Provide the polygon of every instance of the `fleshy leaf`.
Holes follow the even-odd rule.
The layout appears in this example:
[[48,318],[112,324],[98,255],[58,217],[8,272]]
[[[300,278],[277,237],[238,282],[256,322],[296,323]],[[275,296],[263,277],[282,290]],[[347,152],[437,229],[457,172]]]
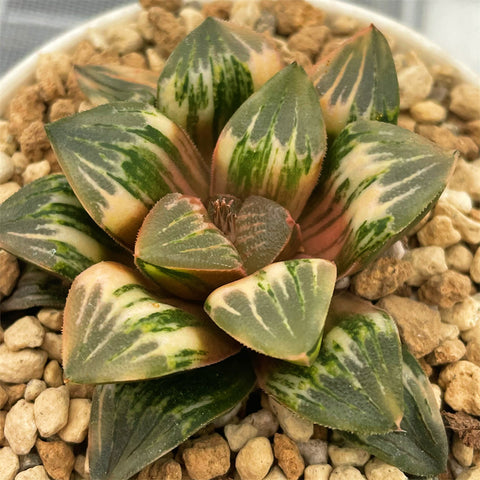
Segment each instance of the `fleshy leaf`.
[[71,281],[81,272],[92,265],[103,260],[112,258],[113,251],[116,247],[114,243],[91,219],[78,201],[64,175],[57,174],[40,178],[27,185],[4,201],[0,206],[0,247],[17,256],[42,268],[55,273]]
[[240,354],[215,365],[155,380],[124,384],[110,384],[97,387],[93,399],[88,452],[91,480],[126,480],[146,466],[181,443],[201,428],[234,407],[248,395],[255,385],[255,377],[248,358],[245,354]]
[[403,352],[403,376],[405,411],[399,430],[382,435],[342,434],[348,441],[366,450],[387,463],[395,466],[405,472],[422,476],[436,475],[445,471],[448,454],[448,443],[442,419],[430,384],[421,367],[413,356],[404,347]]
[[130,381],[152,378],[217,362],[237,352],[240,346],[226,336],[206,316],[196,315],[163,302],[159,297],[148,292],[139,274],[120,264],[112,262],[102,262],[85,271],[74,280],[67,300],[64,313],[63,344],[64,370],[66,378],[76,383],[101,383]]
[[438,198],[445,187],[454,162],[454,156],[414,133],[394,125],[372,121],[360,120],[348,125],[335,140],[326,159],[319,185],[312,196],[300,221],[304,248],[307,254],[335,261],[340,275],[354,273],[369,262],[424,216]]
[[263,354],[308,366],[318,355],[326,315],[334,287],[336,270],[332,263],[318,259],[303,259],[281,262],[272,264],[245,278],[219,288],[210,294],[205,303],[204,308],[216,324],[241,343]]
[[245,28],[209,17],[178,45],[167,61],[158,81],[158,106],[164,114],[186,129],[208,162],[219,134],[230,117],[246,99],[272,76],[284,66],[279,55],[264,36]]
[[42,270],[38,269],[31,264],[27,264],[24,271],[21,276],[13,293],[7,298],[0,302],[0,312],[4,312],[20,310],[25,310],[34,307],[42,307],[63,308],[65,304],[65,300],[69,289],[69,284],[61,279]]
[[135,68],[123,65],[88,65],[80,66],[76,65],[74,68],[77,80],[82,91],[87,97],[92,104],[97,105],[119,101],[132,101],[148,103],[153,105],[156,99],[156,90],[158,74],[145,69]]
[[251,196],[246,199],[238,213],[235,222],[235,239],[234,243],[242,258],[247,273],[252,273],[278,260],[293,257],[301,244],[299,228],[287,210],[272,200],[257,196]]
[[349,123],[361,118],[368,120],[375,120],[396,124],[399,111],[399,87],[393,58],[387,41],[380,31],[372,25],[358,33],[330,54],[322,59],[312,77],[313,82],[319,94],[327,131],[329,138],[336,136]]
[[333,299],[327,322],[337,324],[325,335],[319,355],[311,367],[307,368],[271,359],[264,359],[260,365],[259,381],[262,388],[275,399],[300,415],[314,422],[331,428],[357,432],[382,433],[396,429],[402,419],[403,399],[400,340],[393,320],[384,312],[367,303],[350,296],[341,296]]
[[211,194],[227,192],[244,199],[250,195],[259,195],[275,201],[285,207],[295,219],[299,216],[317,181],[326,147],[325,129],[316,91],[304,70],[299,66],[293,64],[278,73],[244,103],[232,117],[220,135],[213,157]]
[[211,221],[204,206],[198,198],[172,193],[162,198],[148,214],[140,230],[135,248],[136,263],[140,270],[153,280],[172,293],[183,298],[203,300],[211,291],[220,286],[243,277],[245,273],[239,254],[231,243]]
[[206,198],[208,194],[208,170],[185,132],[151,106],[137,103],[123,102],[108,104],[68,117],[47,125],[46,129],[60,163],[76,195],[94,220],[115,238],[128,247],[132,247],[140,225],[151,207],[165,194],[176,191]]

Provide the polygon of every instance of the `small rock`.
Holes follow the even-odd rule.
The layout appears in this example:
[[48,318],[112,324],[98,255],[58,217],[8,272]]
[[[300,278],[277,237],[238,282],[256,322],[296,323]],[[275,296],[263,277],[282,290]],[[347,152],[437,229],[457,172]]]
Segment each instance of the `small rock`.
[[465,191],[475,201],[480,201],[480,166],[474,163],[468,162],[461,158],[457,162],[453,175],[449,182],[449,188],[454,190]]
[[400,113],[398,117],[398,121],[397,124],[402,128],[407,129],[413,132],[415,132],[415,128],[416,124],[415,120],[409,115],[405,113]]
[[273,413],[269,410],[265,409],[262,409],[258,411],[251,414],[244,418],[243,423],[248,423],[252,425],[256,428],[258,433],[257,436],[271,437],[278,429],[279,423]]
[[42,120],[45,109],[45,105],[40,95],[40,90],[38,85],[30,85],[30,86],[19,89],[10,102],[9,109],[9,131],[18,138],[25,129],[33,122],[40,120]]
[[467,343],[466,348],[465,359],[473,363],[478,366],[480,366],[480,341],[476,338],[471,340]]
[[5,344],[0,344],[0,381],[19,384],[27,382],[34,378],[41,378],[45,364],[47,360],[47,353],[41,350],[25,349],[15,352],[10,351]]
[[238,452],[235,464],[237,470],[242,480],[262,480],[267,474],[274,461],[274,458],[271,445],[269,441],[266,437],[257,437],[248,441],[246,445]]
[[448,323],[443,323],[443,321],[440,325],[440,336],[441,342],[448,340],[452,340],[457,339],[460,335],[460,330],[457,325],[450,324]]
[[417,103],[427,98],[433,86],[433,78],[424,64],[419,61],[417,65],[413,65],[403,69],[398,72],[398,80],[400,92],[400,109],[403,110],[408,109]]
[[37,437],[37,428],[34,419],[34,409],[33,404],[27,402],[21,399],[13,406],[7,414],[5,421],[5,426],[4,433],[7,440],[14,453],[18,455],[23,455],[28,454],[34,445]]
[[69,480],[71,474],[75,463],[75,457],[72,448],[62,441],[57,441],[45,442],[41,440],[37,440],[35,444],[44,466],[49,476],[54,480]]
[[456,478],[456,480],[480,480],[480,467],[473,467],[460,473]]
[[[81,455],[77,455],[75,459],[74,470],[76,472],[83,478],[87,478],[88,474],[86,470],[86,458],[85,456],[80,454]],[[140,471],[139,474],[140,476]]]
[[24,172],[22,173],[22,177],[24,184],[28,184],[36,180],[49,174],[51,170],[50,163],[46,160],[42,160],[31,163],[26,167]]
[[328,447],[328,454],[330,458],[331,462],[334,467],[343,466],[362,466],[366,464],[370,457],[370,454],[364,450],[357,448],[341,447],[331,444]]
[[310,465],[305,468],[304,475],[304,480],[329,480],[332,468],[329,464],[319,465],[313,464],[315,465]]
[[59,432],[67,424],[69,413],[69,399],[68,390],[66,386],[55,388],[48,388],[39,395],[36,399],[34,405],[35,421],[41,437],[47,438]]
[[480,247],[478,248],[477,248],[473,258],[472,263],[470,269],[470,275],[473,281],[477,283],[480,283]]
[[46,383],[49,387],[59,387],[63,385],[63,374],[62,369],[59,364],[57,360],[51,360],[46,366],[44,372],[44,379]]
[[17,258],[4,250],[0,249],[0,301],[3,296],[9,296],[15,286],[20,273]]
[[458,462],[458,463],[464,467],[468,467],[472,465],[473,461],[474,449],[465,445],[460,439],[456,433],[453,437],[453,440],[451,444],[451,450],[454,457]]
[[91,401],[88,399],[71,399],[69,404],[68,421],[66,425],[59,433],[60,438],[66,442],[71,443],[81,443],[85,439],[88,429],[90,419],[91,407]]
[[[0,205],[8,198],[18,191],[20,190],[21,186],[16,182],[12,181],[0,185]],[[10,277],[6,277],[2,275],[0,278],[0,293],[2,293],[5,287],[2,285],[6,283],[11,284]],[[1,268],[1,261],[0,263],[0,270]],[[16,283],[16,276],[15,281]]]
[[40,393],[44,391],[47,387],[46,383],[42,380],[38,379],[31,379],[27,384],[26,389],[24,393],[24,398],[29,402],[33,402],[37,398]]
[[446,118],[447,114],[447,110],[443,106],[436,102],[431,100],[426,100],[417,103],[413,105],[410,109],[410,113],[415,121],[421,123],[430,123],[435,124],[443,122]]
[[278,466],[274,466],[263,480],[287,480],[287,478],[283,472]]
[[146,56],[149,68],[153,71],[158,72],[160,72],[163,68],[165,64],[165,61],[154,48],[150,48],[146,50]]
[[60,363],[62,362],[62,335],[51,332],[46,332],[43,343],[42,342],[41,348],[48,353],[48,357],[51,359],[56,360]]
[[70,398],[87,398],[91,399],[93,395],[95,389],[95,385],[87,384],[76,384],[72,382],[68,382],[66,386],[69,390]]
[[372,458],[365,466],[365,474],[368,480],[407,480],[407,477],[397,468],[391,465],[387,464],[380,460],[376,458]]
[[108,43],[111,49],[117,52],[121,55],[124,55],[141,50],[143,43],[143,39],[139,32],[136,29],[129,26],[124,26],[121,28],[115,27],[108,28],[105,35]]
[[34,467],[42,465],[42,462],[40,457],[37,453],[33,453],[31,452],[30,454],[24,455],[19,458],[20,462],[20,471],[22,471],[30,469]]
[[457,338],[457,339],[446,340],[433,350],[426,358],[427,362],[431,365],[435,366],[455,362],[463,358],[466,353],[466,348],[464,344],[461,340]]
[[204,21],[205,17],[197,9],[189,7],[185,7],[180,11],[179,16],[182,22],[182,24],[185,30],[186,34],[188,34],[200,25]]
[[457,303],[465,299],[469,296],[471,289],[471,282],[469,277],[454,271],[450,270],[443,273],[435,275],[431,277],[422,285],[418,291],[418,296],[420,300],[433,305],[437,305],[442,308],[451,308]]
[[23,384],[5,385],[3,386],[6,391],[8,396],[8,401],[6,407],[7,410],[11,408],[17,401],[23,398],[26,388],[26,384],[22,383]]
[[468,361],[462,360],[447,366],[441,371],[438,382],[439,386],[444,390],[444,401],[455,410],[464,412],[476,416],[480,415],[480,367]]
[[437,215],[431,220],[421,229],[417,233],[418,240],[422,246],[429,246],[434,245],[446,248],[455,244],[461,241],[461,235],[454,227],[452,221],[448,216],[442,215]]
[[0,184],[7,182],[11,179],[14,173],[15,168],[12,160],[10,156],[2,151],[0,151]]
[[15,480],[49,480],[47,473],[44,467],[39,465],[32,468],[30,468],[19,473],[15,478]]
[[408,285],[419,286],[433,275],[445,272],[448,268],[446,262],[444,249],[438,246],[427,246],[413,249],[406,253],[404,260],[410,263],[412,267],[410,276],[408,277],[407,281]]
[[294,442],[305,442],[310,439],[313,434],[313,423],[299,416],[274,400],[272,397],[269,397],[269,403],[272,410],[276,416],[285,434],[287,434]]
[[0,410],[0,446],[4,445],[6,444],[5,440],[4,429],[5,425],[6,417],[7,412],[4,410]]
[[469,194],[464,191],[459,191],[448,188],[442,193],[438,202],[443,203],[447,203],[451,205],[464,214],[469,214],[473,207],[473,203],[471,198]]
[[443,393],[441,389],[437,384],[431,383],[432,390],[436,401],[436,404],[438,408],[438,410],[442,410],[443,398]]
[[464,120],[476,120],[480,118],[480,88],[471,84],[463,83],[454,87],[450,93],[451,99],[450,106],[450,110]]
[[242,407],[244,403],[240,402],[231,409],[218,417],[211,422],[211,425],[215,428],[221,428],[228,424],[232,423],[236,423],[238,420],[237,415]]
[[274,436],[274,454],[278,461],[278,464],[285,474],[288,480],[297,480],[303,473],[305,466],[304,461],[296,444],[286,435],[276,433]]
[[35,316],[23,316],[6,329],[4,335],[4,341],[10,351],[18,351],[25,348],[32,348],[39,347],[43,342],[45,331],[41,324]]
[[276,2],[272,2],[272,4],[277,21],[277,32],[281,35],[288,36],[294,33],[304,26],[310,24],[314,24],[319,25],[323,24],[324,17],[324,13],[304,0],[277,0]]
[[420,358],[431,352],[440,342],[440,328],[441,322],[439,313],[420,302],[393,295],[381,299],[376,306],[384,309],[392,316],[398,327],[401,338],[415,357]]
[[352,466],[339,466],[334,468],[330,475],[329,480],[365,480],[365,476],[361,474],[361,472],[356,468]]
[[153,33],[155,42],[160,54],[166,57],[168,57],[185,35],[185,30],[182,22],[178,19],[170,12],[160,7],[154,7],[148,10],[148,18],[154,29]]
[[255,30],[259,33],[264,33],[269,35],[273,37],[275,33],[276,25],[276,18],[274,14],[268,11],[262,11],[258,20],[255,26]]
[[454,229],[458,231],[465,242],[472,244],[476,244],[480,243],[480,222],[473,219],[463,213],[449,202],[443,201],[439,201],[436,206],[434,212],[435,215],[446,215],[451,219]]
[[10,447],[0,448],[0,480],[13,480],[19,469],[19,460],[17,455],[13,451]]
[[0,410],[4,407],[8,400],[8,394],[6,390],[0,385]]
[[468,122],[465,126],[465,131],[476,144],[476,145],[480,147],[480,118],[479,120],[475,120]]
[[461,273],[468,273],[473,260],[473,255],[469,248],[462,244],[457,244],[448,248],[445,252],[445,257],[448,268],[455,270]]
[[213,0],[215,1],[203,3],[202,10],[203,15],[206,17],[210,16],[219,18],[223,20],[228,20],[230,16],[230,13],[233,3],[231,0]]
[[344,15],[339,15],[334,18],[331,26],[332,32],[336,35],[352,35],[358,27],[358,20],[352,17]]
[[312,25],[303,27],[297,32],[291,36],[289,38],[287,43],[290,50],[295,51],[299,51],[308,56],[311,61],[315,61],[324,46],[329,39],[330,35],[330,29],[324,25]]
[[248,423],[242,423],[237,425],[231,424],[225,425],[224,429],[224,433],[227,440],[230,448],[233,452],[237,452],[245,445],[247,441],[254,437],[259,436],[257,428],[252,425]]
[[328,445],[325,440],[313,438],[305,442],[297,442],[297,445],[307,465],[325,464],[328,460],[328,456],[327,449]]
[[61,331],[63,322],[63,311],[61,310],[50,308],[42,308],[37,315],[38,320],[46,327],[52,330],[57,331]]
[[182,480],[182,469],[180,464],[171,458],[162,457],[158,460],[144,468],[138,473],[137,480]]
[[238,0],[233,3],[230,14],[230,22],[240,25],[246,26],[253,29],[260,17],[261,12],[258,0]]
[[462,301],[447,309],[440,309],[441,318],[443,322],[449,323],[457,326],[461,332],[475,327],[480,317],[480,304],[472,296],[468,296]]
[[183,453],[183,459],[189,475],[193,480],[209,480],[217,476],[226,474],[230,467],[230,451],[227,442],[218,434],[217,433],[196,440],[191,448],[186,448]]

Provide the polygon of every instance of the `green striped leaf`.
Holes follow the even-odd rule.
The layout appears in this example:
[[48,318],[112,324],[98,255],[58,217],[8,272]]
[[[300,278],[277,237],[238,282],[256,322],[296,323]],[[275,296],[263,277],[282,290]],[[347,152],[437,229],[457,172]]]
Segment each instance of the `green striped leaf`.
[[429,476],[439,474],[446,470],[448,454],[448,442],[442,419],[430,384],[421,367],[413,356],[404,347],[403,352],[403,376],[405,411],[399,430],[382,435],[367,435],[342,433],[348,442],[363,448],[382,460],[397,467],[406,473],[423,476]]
[[64,175],[57,174],[43,177],[30,183],[4,201],[0,206],[0,247],[17,256],[42,268],[55,273],[71,281],[81,272],[101,260],[112,258],[113,251],[116,247],[109,237],[93,222],[78,201]]
[[335,261],[340,275],[355,273],[391,244],[427,213],[446,186],[454,161],[454,157],[422,137],[400,127],[380,122],[360,120],[348,125],[335,140],[326,159],[319,186],[312,196],[300,221],[304,248],[308,254]]
[[241,343],[263,354],[308,366],[318,355],[326,315],[334,287],[336,270],[332,263],[318,259],[303,259],[286,261],[272,264],[247,277],[217,289],[206,300],[204,308],[216,324]]
[[198,198],[172,193],[162,198],[148,214],[140,230],[135,248],[135,258],[136,264],[142,272],[173,294],[188,299],[203,299],[217,287],[243,277],[245,273],[239,254],[231,243],[211,221],[204,206]]
[[102,262],[85,271],[75,279],[68,295],[64,313],[63,342],[64,371],[66,378],[76,383],[101,383],[130,381],[152,378],[217,362],[237,352],[240,347],[214,325],[206,316],[197,315],[163,302],[159,297],[148,292],[140,275],[124,266],[113,262]]
[[146,466],[181,443],[201,428],[233,408],[248,395],[255,385],[255,378],[247,355],[240,354],[215,365],[156,380],[124,384],[110,384],[97,387],[93,398],[88,449],[90,476],[92,480],[126,480]]
[[384,433],[398,428],[403,413],[402,364],[400,342],[394,322],[387,314],[368,303],[351,296],[341,296],[333,299],[327,322],[336,325],[325,335],[319,355],[311,367],[307,368],[265,358],[260,367],[259,380],[261,387],[278,401],[302,416],[316,423],[335,429],[366,433]]
[[232,117],[222,132],[213,155],[211,194],[227,192],[244,199],[250,195],[259,195],[275,201],[286,208],[295,220],[299,216],[317,181],[326,147],[325,129],[316,91],[304,70],[299,66],[293,64],[278,73],[244,103]]
[[208,171],[195,148],[184,131],[151,106],[137,103],[123,102],[103,105],[47,125],[46,129],[59,161],[76,195],[94,220],[116,239],[128,247],[132,247],[141,223],[152,206],[167,193],[180,192],[206,198],[208,194]]
[[322,59],[312,77],[319,96],[324,115],[327,133],[329,137],[338,135],[347,124],[360,118],[385,122],[396,124],[399,111],[399,87],[393,58],[387,41],[380,31],[372,25],[358,33],[330,54]]
[[154,104],[156,99],[156,86],[159,75],[148,70],[121,65],[87,65],[81,66],[75,65],[74,69],[79,86],[90,102],[95,105],[119,101],[133,101],[145,103]]
[[178,124],[185,128],[208,162],[219,134],[230,117],[247,98],[283,66],[280,56],[265,37],[248,29],[209,17],[178,45],[167,61],[158,81],[158,105],[161,111]]
[[276,261],[293,257],[301,245],[299,228],[287,210],[275,202],[258,196],[250,196],[244,202],[236,217],[235,224],[235,232],[236,238],[234,244],[241,256],[247,273],[252,273]]

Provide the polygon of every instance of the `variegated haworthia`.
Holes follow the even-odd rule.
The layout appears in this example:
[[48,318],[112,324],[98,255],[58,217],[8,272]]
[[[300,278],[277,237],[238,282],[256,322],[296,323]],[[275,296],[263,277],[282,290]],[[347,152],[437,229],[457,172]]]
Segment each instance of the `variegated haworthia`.
[[128,247],[132,247],[141,223],[152,206],[167,193],[180,192],[198,196],[204,199],[208,196],[208,170],[191,141],[184,131],[150,105],[127,102],[119,102],[99,106],[95,108],[60,120],[46,126],[47,133],[60,163],[76,195],[94,220],[115,238]]
[[324,322],[334,287],[336,270],[334,264],[320,259],[304,259],[274,263],[245,278],[219,288],[210,294],[203,307],[216,324],[241,343],[260,353],[304,365],[308,365],[315,360],[319,350],[323,331]]
[[381,435],[371,435],[344,433],[342,434],[349,443],[366,450],[387,463],[397,467],[406,473],[423,476],[427,476],[439,474],[445,471],[448,454],[448,442],[439,409],[429,381],[416,359],[404,347],[403,352],[403,377],[405,411],[399,430]]
[[343,44],[329,55],[323,58],[317,66],[312,79],[319,94],[328,136],[334,138],[349,123],[361,118],[369,120],[374,120],[396,124],[399,111],[399,89],[395,66],[387,40],[380,31],[371,25]]
[[81,273],[73,283],[65,305],[63,335],[63,354],[65,378],[77,383],[103,383],[129,381],[152,378],[217,362],[237,352],[240,346],[228,337],[207,318],[167,304],[159,297],[149,292],[139,274],[120,264],[112,262],[102,262]]
[[239,354],[220,363],[194,371],[150,381],[122,384],[110,384],[97,387],[93,398],[88,451],[90,476],[92,480],[126,480],[152,462],[178,445],[204,426],[233,408],[248,395],[255,385],[255,377],[248,358],[245,354]]
[[203,300],[211,291],[220,286],[243,277],[245,273],[239,254],[233,245],[211,221],[208,217],[207,211],[198,198],[174,193],[165,196],[156,204],[147,216],[140,230],[135,248],[135,262],[142,272],[172,293],[183,298]]
[[158,74],[145,69],[135,68],[123,65],[88,65],[80,66],[76,65],[74,69],[78,83],[82,91],[93,105],[98,105],[111,102],[122,101],[133,101],[154,104],[156,99],[156,90]]
[[314,422],[331,428],[364,433],[383,433],[398,429],[403,415],[403,396],[400,340],[393,320],[384,312],[363,301],[354,298],[341,296],[333,299],[327,322],[335,325],[325,336],[318,356],[313,365],[308,368],[266,358],[260,360],[259,375],[260,386],[278,401],[302,416]]
[[95,263],[111,258],[116,247],[114,243],[91,219],[78,201],[64,175],[57,174],[40,178],[27,185],[4,201],[0,206],[0,247],[17,256],[72,281],[81,272]]
[[311,82],[302,67],[293,64],[278,73],[244,103],[231,118],[220,135],[213,155],[211,194],[228,193],[244,198],[250,195],[259,195],[275,201],[286,208],[294,219],[298,218],[317,181],[326,147],[325,129],[321,109],[318,102],[318,96]]
[[208,162],[219,134],[230,117],[247,98],[284,66],[279,54],[265,37],[248,29],[209,17],[180,43],[167,61],[158,81],[158,107],[167,116],[186,129]]
[[423,217],[445,188],[454,163],[454,156],[421,137],[400,127],[380,122],[360,120],[350,124],[342,131],[333,144],[325,161],[319,186],[314,192],[300,221],[304,248],[307,254],[335,261],[340,275],[350,274],[356,272],[392,243],[410,227]]

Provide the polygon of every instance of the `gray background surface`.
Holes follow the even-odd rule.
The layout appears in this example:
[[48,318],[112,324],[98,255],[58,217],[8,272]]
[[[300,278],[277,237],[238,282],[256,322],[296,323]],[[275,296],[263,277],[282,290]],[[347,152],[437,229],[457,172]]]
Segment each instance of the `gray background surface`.
[[[132,3],[132,0],[0,0],[0,75],[29,53],[64,31],[83,22],[92,17],[113,8]],[[396,19],[422,33],[473,70],[480,74],[480,0],[349,0],[349,3],[365,6]]]

